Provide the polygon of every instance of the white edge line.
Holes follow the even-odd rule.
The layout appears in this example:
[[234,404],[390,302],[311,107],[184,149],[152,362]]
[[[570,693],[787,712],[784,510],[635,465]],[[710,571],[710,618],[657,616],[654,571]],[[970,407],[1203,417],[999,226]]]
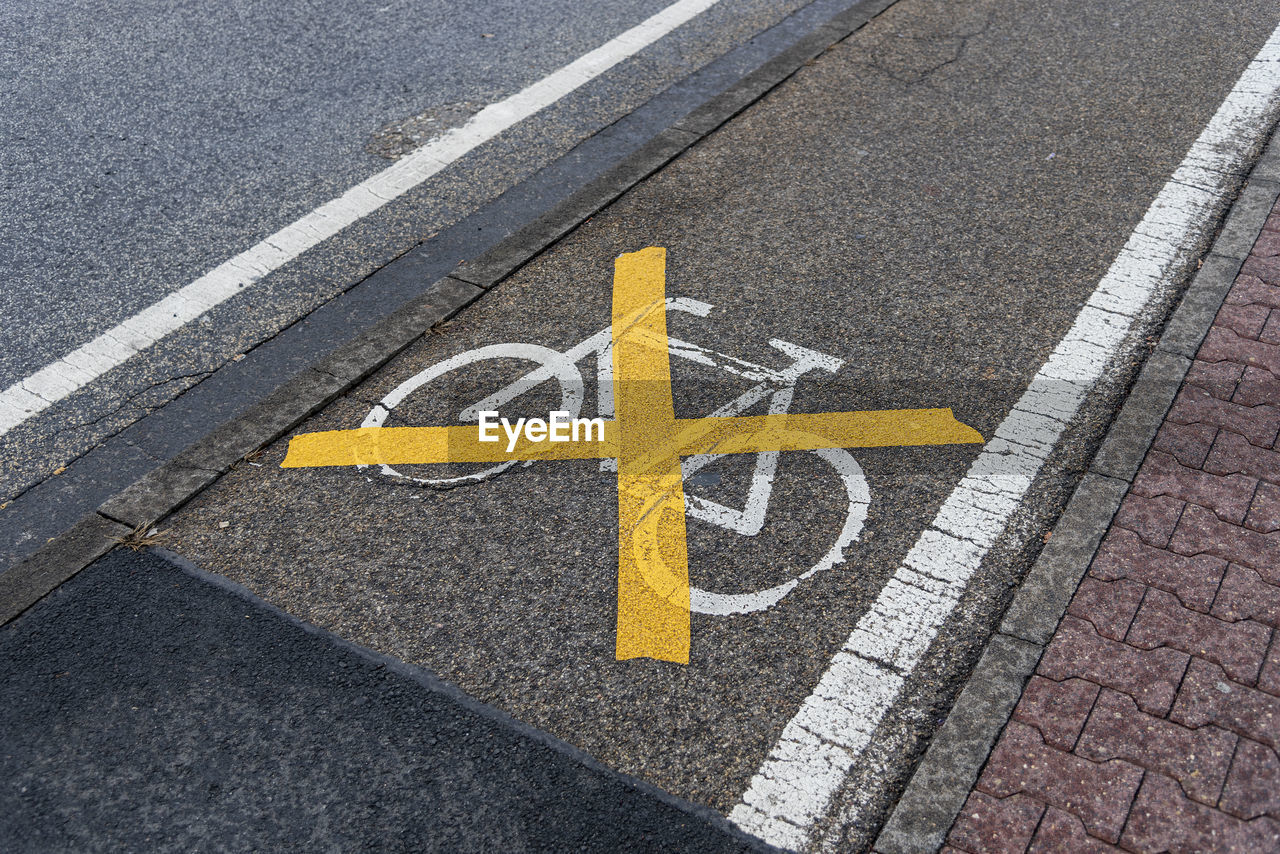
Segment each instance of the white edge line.
[[[1150,208],[1067,333],[889,581],[781,735],[728,817],[742,829],[778,847],[801,849],[811,845],[814,825],[827,814],[847,775],[964,592],[971,576],[999,537],[1058,440],[1123,343],[1135,321],[1159,294],[1168,293],[1181,260],[1226,200],[1232,178],[1259,135],[1269,125],[1280,93],[1280,26],[1249,66]],[[839,816],[845,826],[862,818],[855,804]]]
[[472,150],[568,94],[717,4],[720,0],[679,0],[599,47],[502,101],[487,106],[465,123],[404,156],[400,160],[131,317],[81,347],[0,392],[0,437],[114,368],[332,236],[425,181]]

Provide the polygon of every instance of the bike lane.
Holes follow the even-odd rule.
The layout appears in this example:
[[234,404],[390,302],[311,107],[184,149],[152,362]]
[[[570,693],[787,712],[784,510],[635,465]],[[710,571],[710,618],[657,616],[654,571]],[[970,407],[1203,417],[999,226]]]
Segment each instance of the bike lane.
[[[784,373],[800,346],[828,358],[824,367],[773,381],[764,397],[734,415],[762,415],[773,405],[801,414],[943,407],[989,440],[1065,333],[1159,192],[1277,22],[1264,2],[1211,11],[1182,3],[1084,4],[1049,15],[1032,5],[904,0],[566,238],[307,423],[299,433],[356,428],[404,381],[452,357],[506,341],[566,352],[607,328],[614,309],[614,258],[652,245],[666,248],[665,295],[695,309],[666,311],[667,333],[712,352],[679,350],[670,360],[670,394],[675,418],[703,418],[767,380],[734,358]],[[235,469],[163,525],[166,545],[209,571],[229,577],[294,615],[382,653],[426,667],[472,695],[677,795],[729,814],[839,651],[976,458],[980,445],[859,448],[848,452],[868,500],[848,485],[855,469],[815,452],[784,452],[769,489],[752,491],[755,455],[718,458],[685,479],[686,501],[704,508],[684,525],[690,584],[715,594],[766,590],[829,563],[770,608],[740,615],[691,614],[688,663],[615,657],[618,584],[619,476],[592,459],[539,461],[446,489],[364,468],[280,468],[288,443],[281,441]],[[1107,380],[1096,389],[971,579],[934,643],[852,765],[842,793],[804,830],[820,837],[825,816],[857,814],[845,842],[864,843],[951,697],[1092,451],[1172,292],[1139,317]],[[397,403],[382,426],[457,425],[460,412],[518,380],[537,363],[496,358],[444,374]],[[514,419],[565,407],[559,384],[547,381],[499,409]],[[587,418],[601,413],[597,362],[588,350],[579,363]],[[400,473],[425,479],[465,476],[484,467],[461,463],[448,468],[396,465]],[[709,501],[740,510],[753,498],[766,510],[757,533],[753,513],[711,512]],[[1182,259],[1191,264],[1201,243],[1192,237]]]

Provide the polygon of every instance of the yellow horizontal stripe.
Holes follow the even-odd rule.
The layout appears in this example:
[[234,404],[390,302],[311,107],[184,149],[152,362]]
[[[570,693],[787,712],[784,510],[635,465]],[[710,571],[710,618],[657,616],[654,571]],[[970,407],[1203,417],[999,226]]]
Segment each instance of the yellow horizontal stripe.
[[[679,419],[673,423],[680,455],[757,453],[776,450],[808,450],[831,447],[850,448],[982,443],[980,433],[956,420],[949,408]],[[521,437],[510,455],[506,452],[507,440],[503,434],[497,442],[479,442],[477,426],[361,428],[300,434],[292,439],[282,468],[385,464],[392,465],[453,462],[490,463],[511,460],[558,460],[616,458],[618,430],[616,422],[606,420],[603,442],[531,442]]]

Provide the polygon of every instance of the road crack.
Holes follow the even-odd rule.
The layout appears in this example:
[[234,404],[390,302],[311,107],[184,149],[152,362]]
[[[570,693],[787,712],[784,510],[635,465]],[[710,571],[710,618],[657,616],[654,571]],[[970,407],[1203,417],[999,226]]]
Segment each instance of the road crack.
[[[4,500],[8,503],[21,499],[24,495],[48,482],[63,471],[90,454],[94,450],[119,437],[129,428],[213,374],[212,370],[167,377],[150,383],[122,397],[104,413],[52,430],[48,435],[54,445],[60,440],[80,431],[91,430],[132,408],[136,417],[130,417],[127,423],[107,433],[96,440],[92,446],[65,459],[57,460],[58,464],[45,475],[8,494]],[[189,382],[174,395],[163,394],[154,402],[138,403],[139,399],[166,386],[185,382]],[[131,447],[143,455],[159,464],[167,462],[136,443],[131,443]]]

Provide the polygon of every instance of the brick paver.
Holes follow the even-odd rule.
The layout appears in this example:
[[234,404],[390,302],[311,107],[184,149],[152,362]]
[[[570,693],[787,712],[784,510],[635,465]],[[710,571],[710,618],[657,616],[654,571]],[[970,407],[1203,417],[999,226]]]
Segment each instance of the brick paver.
[[1280,511],[1280,209],[1278,204],[1226,299],[1131,489],[948,837],[948,852],[1130,852],[1280,851]]

